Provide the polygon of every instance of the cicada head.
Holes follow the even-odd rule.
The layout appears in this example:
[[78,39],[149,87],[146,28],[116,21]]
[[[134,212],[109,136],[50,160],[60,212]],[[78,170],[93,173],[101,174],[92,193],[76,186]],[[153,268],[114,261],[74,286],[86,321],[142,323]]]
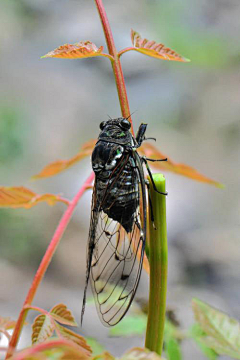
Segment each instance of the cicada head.
[[116,139],[117,140],[127,140],[131,139],[131,132],[130,134],[131,123],[125,118],[120,118],[107,120],[100,123],[100,128],[101,132],[99,136],[99,139],[104,138],[108,138],[112,140]]

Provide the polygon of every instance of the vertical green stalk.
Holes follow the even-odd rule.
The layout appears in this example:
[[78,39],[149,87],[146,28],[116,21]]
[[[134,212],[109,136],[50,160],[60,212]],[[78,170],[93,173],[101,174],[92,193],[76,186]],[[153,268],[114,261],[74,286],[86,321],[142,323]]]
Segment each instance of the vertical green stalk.
[[[150,213],[151,209],[149,209],[149,216],[148,220],[149,232],[149,253],[150,275],[149,308],[145,345],[148,349],[155,352],[160,355],[162,354],[166,306],[167,284],[168,249],[167,244],[166,204],[166,196],[160,194],[154,190],[150,178],[150,196],[152,205],[154,220],[154,225],[150,218]],[[153,174],[154,182],[158,191],[165,192],[165,177],[161,174]]]

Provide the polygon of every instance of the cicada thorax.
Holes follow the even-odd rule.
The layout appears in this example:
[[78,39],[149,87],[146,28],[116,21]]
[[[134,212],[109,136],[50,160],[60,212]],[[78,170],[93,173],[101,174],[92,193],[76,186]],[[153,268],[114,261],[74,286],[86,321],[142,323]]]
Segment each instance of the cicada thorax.
[[134,219],[134,214],[139,204],[139,180],[136,168],[136,164],[131,152],[126,151],[126,143],[121,145],[114,142],[112,138],[110,143],[100,138],[94,149],[92,157],[92,163],[96,176],[96,206],[99,210],[103,210],[110,218],[120,223],[128,233],[132,230]]

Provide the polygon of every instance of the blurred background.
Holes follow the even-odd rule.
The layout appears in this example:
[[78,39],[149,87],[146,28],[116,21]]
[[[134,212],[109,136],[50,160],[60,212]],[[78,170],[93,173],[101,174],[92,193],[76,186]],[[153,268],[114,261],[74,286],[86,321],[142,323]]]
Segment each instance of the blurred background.
[[[190,299],[197,297],[239,319],[240,315],[240,288],[239,284],[240,262],[239,214],[240,210],[239,171],[240,139],[240,41],[240,3],[236,0],[183,0],[134,0],[121,2],[106,0],[104,2],[118,50],[131,46],[130,29],[138,31],[143,37],[163,43],[192,61],[186,64],[156,60],[131,51],[122,56],[122,63],[135,130],[142,121],[148,123],[148,136],[156,136],[158,148],[175,161],[193,166],[202,173],[224,184],[226,189],[220,189],[169,173],[165,173],[169,195],[167,199],[169,249],[169,274],[168,307],[174,310],[182,328],[187,329],[193,322]],[[0,2],[0,186],[25,186],[40,194],[50,192],[72,199],[90,172],[90,157],[58,176],[33,182],[29,181],[30,177],[38,172],[48,163],[58,159],[67,159],[75,155],[86,141],[98,136],[100,122],[108,118],[121,116],[119,104],[110,62],[103,57],[80,60],[40,59],[42,55],[65,43],[88,40],[107,49],[94,1],[72,0],[9,0]],[[16,319],[43,254],[65,209],[65,205],[60,203],[52,208],[42,203],[30,210],[19,209],[13,210],[0,209],[0,315]],[[87,192],[81,200],[56,253],[33,304],[48,309],[60,302],[67,303],[79,322],[85,274],[85,253],[89,225],[91,193]],[[143,338],[109,339],[107,329],[102,327],[94,307],[88,305],[81,334],[97,338],[110,351],[118,355],[132,346],[143,346]],[[183,344],[185,359],[205,359],[194,343]],[[148,276],[144,274],[136,297],[147,300],[148,288]],[[22,338],[22,346],[30,343],[31,328],[28,324]],[[30,312],[29,323],[36,314]]]

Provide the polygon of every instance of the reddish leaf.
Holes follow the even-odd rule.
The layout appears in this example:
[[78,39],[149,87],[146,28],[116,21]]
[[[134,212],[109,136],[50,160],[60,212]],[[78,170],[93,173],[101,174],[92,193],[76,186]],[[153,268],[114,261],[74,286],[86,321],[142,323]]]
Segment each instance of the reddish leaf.
[[133,50],[137,51],[146,55],[156,58],[166,60],[185,62],[191,61],[187,59],[178,54],[174,51],[160,43],[156,43],[155,41],[150,41],[146,39],[141,38],[140,34],[137,32],[133,30],[131,30],[131,37],[132,43],[134,47],[126,48],[119,52],[119,56],[128,51]]
[[64,199],[57,195],[49,194],[39,195],[28,189],[24,187],[0,187],[0,207],[21,208],[30,208],[36,205],[40,202],[46,201],[50,206],[55,205],[56,202],[63,202],[68,205],[68,200]]
[[85,41],[85,42],[82,41],[74,44],[65,44],[59,47],[43,56],[42,57],[42,58],[51,57],[59,58],[74,59],[78,59],[91,57],[102,56],[107,57],[111,59],[114,59],[108,54],[102,53],[103,49],[103,46],[102,46],[98,48],[96,45],[89,41]]
[[73,342],[82,348],[83,348],[89,352],[91,352],[91,348],[87,343],[85,339],[80,335],[67,328],[64,327],[58,324],[57,323],[57,328],[60,332],[63,337],[68,340]]
[[192,179],[198,181],[210,184],[215,186],[221,188],[224,186],[218,182],[211,179],[199,173],[198,171],[191,167],[187,165],[173,162],[171,159],[161,152],[154,146],[150,144],[145,143],[139,148],[139,152],[144,155],[148,158],[155,159],[162,159],[167,157],[169,161],[163,162],[154,162],[150,165],[156,169],[164,171],[170,171],[184,176]]
[[44,342],[47,339],[53,335],[54,329],[54,325],[51,321],[50,317],[45,315],[43,315],[41,314],[36,317],[32,326],[32,344]]
[[90,141],[84,144],[81,149],[80,152],[73,157],[68,160],[59,160],[51,163],[45,167],[43,169],[40,173],[32,177],[33,179],[37,179],[49,177],[56,175],[67,169],[87,156],[90,156],[93,150],[93,148],[96,142],[96,140],[90,140]]
[[71,326],[77,326],[77,324],[71,312],[67,307],[65,304],[59,303],[61,304],[59,304],[55,306],[50,310],[50,314],[52,317],[53,318],[60,323],[63,324]]
[[90,359],[91,353],[82,348],[80,348],[73,343],[68,341],[64,339],[52,339],[39,344],[36,344],[33,346],[16,353],[11,358],[11,360],[47,360],[51,359],[60,360],[86,360]]
[[16,324],[16,321],[12,320],[11,319],[10,317],[6,317],[6,318],[0,316],[0,333],[2,329],[3,330],[9,330],[14,328]]

